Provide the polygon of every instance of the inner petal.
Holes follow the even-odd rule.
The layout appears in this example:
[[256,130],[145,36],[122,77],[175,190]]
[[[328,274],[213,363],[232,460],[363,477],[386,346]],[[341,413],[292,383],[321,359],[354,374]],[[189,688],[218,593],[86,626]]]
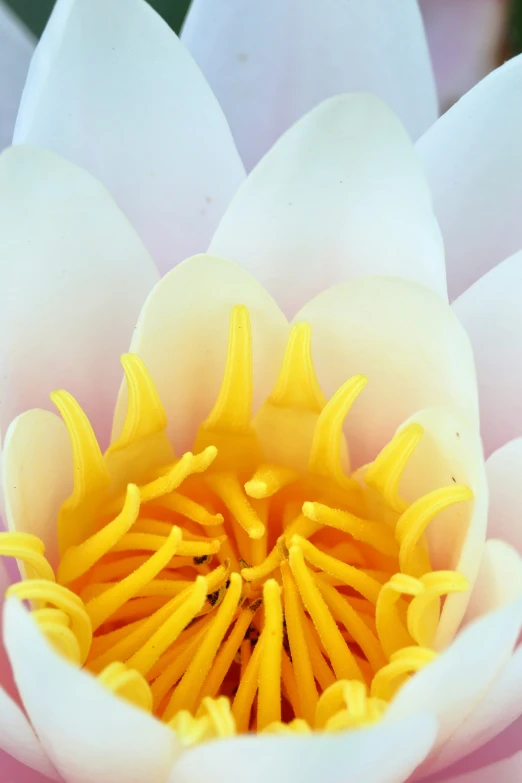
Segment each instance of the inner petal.
[[[59,653],[94,675],[110,691],[170,725],[186,745],[243,732],[297,732],[345,730],[379,721],[402,684],[437,656],[434,644],[446,596],[468,590],[467,578],[452,570],[432,570],[426,529],[438,514],[474,498],[469,487],[454,482],[409,501],[400,495],[401,479],[424,434],[418,422],[405,426],[365,470],[351,476],[348,448],[343,432],[344,417],[368,381],[363,375],[349,378],[329,401],[323,397],[311,359],[311,328],[302,322],[293,327],[276,387],[253,419],[252,341],[248,309],[238,305],[231,312],[228,355],[222,386],[212,411],[199,428],[192,451],[177,457],[166,435],[167,419],[150,375],[137,355],[122,357],[128,390],[128,413],[120,436],[103,455],[87,418],[72,396],[63,391],[52,394],[70,435],[74,464],[74,488],[56,518],[60,556],[56,573],[45,558],[44,544],[32,534],[1,533],[0,554],[22,563],[25,578],[7,591],[28,603],[42,632]],[[455,539],[461,543],[466,530],[458,530]]]

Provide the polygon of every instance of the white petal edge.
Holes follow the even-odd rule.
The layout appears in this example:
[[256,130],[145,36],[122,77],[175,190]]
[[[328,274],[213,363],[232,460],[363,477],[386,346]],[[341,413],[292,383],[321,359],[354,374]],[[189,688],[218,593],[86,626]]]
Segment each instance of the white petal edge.
[[30,533],[39,537],[45,545],[45,555],[54,567],[58,561],[57,526],[58,513],[63,501],[72,493],[73,483],[72,451],[66,428],[61,418],[47,411],[33,409],[17,417],[9,427],[3,446],[2,485],[5,501],[6,522],[9,530]]
[[64,386],[79,399],[101,437],[108,436],[111,415],[121,376],[119,356],[126,348],[142,304],[159,275],[139,238],[102,185],[86,172],[52,153],[33,147],[13,147],[3,153],[0,159],[0,364],[1,431],[5,432],[10,421],[19,413],[33,407],[50,407],[49,392]]
[[426,532],[430,553],[431,564],[434,570],[456,570],[467,578],[469,585],[468,592],[451,594],[445,600],[434,644],[436,649],[444,649],[451,642],[458,630],[467,608],[479,572],[486,535],[488,507],[488,493],[481,441],[476,429],[469,426],[451,410],[443,408],[432,408],[415,413],[406,423],[417,422],[423,427],[424,434],[408,463],[402,477],[400,488],[401,496],[410,502],[427,493],[442,487],[450,487],[457,484],[469,487],[473,493],[473,500],[454,505],[437,515],[429,525]]
[[518,438],[509,442],[496,451],[487,459],[486,466],[490,495],[489,528],[490,535],[510,543],[522,555],[522,518],[521,514],[522,504],[522,438]]
[[450,299],[456,298],[479,278],[522,246],[522,225],[518,215],[522,189],[522,161],[518,153],[522,124],[522,106],[519,97],[522,86],[522,54],[494,71],[468,93],[436,122],[416,144],[433,194],[434,207],[444,238]]
[[16,682],[26,710],[43,747],[58,771],[68,783],[98,783],[102,780],[108,783],[164,783],[172,763],[179,750],[175,735],[167,726],[111,694],[90,675],[72,666],[51,649],[29,614],[15,598],[6,600],[4,612],[4,635]]
[[416,1],[404,0],[397,6],[377,0],[354,0],[295,3],[290,0],[266,0],[262,3],[251,3],[244,0],[227,0],[218,4],[213,0],[194,0],[186,17],[181,36],[205,75],[225,112],[247,168],[251,169],[286,129],[321,101],[334,95],[362,90],[376,94],[396,112],[413,138],[418,138],[436,119],[438,114],[436,93],[428,49],[421,19]]
[[244,175],[244,169],[222,111],[200,71],[173,32],[145,0],[58,0],[47,28],[37,48],[24,91],[14,137],[16,143],[28,143],[51,149],[89,170],[103,182],[133,224],[162,273],[193,253],[206,251],[213,231]]
[[[242,269],[225,260],[207,255],[200,255],[187,260],[162,279],[147,299],[134,332],[130,350],[140,356],[151,374],[167,413],[169,434],[175,446],[183,451],[190,447],[198,426],[206,417],[215,402],[223,378],[228,344],[229,317],[233,306],[240,304],[248,307],[252,326],[254,377],[254,405],[258,406],[272,389],[278,374],[289,331],[287,321],[275,303],[258,282]],[[118,402],[113,433],[120,432],[126,408],[125,394],[121,394]]]
[[468,773],[449,778],[444,778],[443,783],[518,783],[522,778],[522,753],[518,753],[510,758],[502,760],[494,764],[473,771]]
[[417,714],[405,720],[379,724],[375,727],[332,735],[314,735],[310,737],[274,736],[242,737],[231,740],[213,742],[187,752],[174,766],[167,783],[205,783],[216,778],[216,770],[222,771],[219,779],[226,779],[227,783],[243,783],[247,776],[251,783],[294,781],[301,783],[336,783],[349,780],[359,783],[402,783],[430,751],[437,729],[434,717],[427,712]]
[[0,151],[11,143],[19,104],[30,61],[35,45],[34,38],[5,3],[0,1]]
[[519,600],[477,620],[466,627],[440,657],[410,679],[401,689],[392,702],[384,720],[403,718],[427,709],[433,712],[439,723],[439,731],[434,751],[439,750],[469,716],[492,686],[511,656],[522,627],[522,600]]
[[252,172],[237,193],[219,225],[208,251],[236,262],[256,276],[276,299],[287,315],[293,314],[312,297],[333,284],[365,275],[390,274],[421,282],[446,297],[444,256],[440,232],[432,212],[431,197],[420,164],[407,133],[391,110],[374,95],[360,93],[328,99],[304,117],[285,133]]
[[473,357],[467,336],[448,306],[432,291],[410,281],[375,276],[364,278],[337,286],[316,297],[299,312],[293,321],[308,321],[312,328],[312,349],[317,375],[327,399],[352,375],[363,373],[370,381],[348,414],[346,431],[355,464],[360,465],[371,461],[405,420],[421,409],[434,406],[449,407],[473,428],[478,424],[478,404]]
[[520,343],[522,339],[522,312],[520,306],[520,299],[522,295],[522,250],[491,270],[469,288],[452,305],[454,312],[468,332],[475,354],[478,379],[482,429],[487,453],[502,445],[512,438],[522,435],[522,360],[520,352]]

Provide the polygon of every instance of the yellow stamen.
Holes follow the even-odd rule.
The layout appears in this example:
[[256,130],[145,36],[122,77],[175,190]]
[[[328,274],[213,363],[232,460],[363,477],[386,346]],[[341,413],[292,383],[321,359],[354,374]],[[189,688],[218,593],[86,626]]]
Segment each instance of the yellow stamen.
[[30,568],[29,576],[35,576],[39,579],[53,581],[55,579],[53,570],[51,566],[44,556],[45,548],[42,542],[36,536],[26,533],[10,532],[0,533],[0,556],[11,557],[21,561]]
[[420,441],[424,431],[421,425],[417,423],[411,423],[402,429],[380,453],[376,459],[369,467],[365,475],[365,483],[379,492],[383,497],[385,501],[395,512],[402,513],[407,509],[408,505],[399,495],[399,486],[405,467]]
[[152,712],[152,696],[149,685],[139,672],[131,669],[119,662],[114,662],[101,672],[98,678],[107,688],[138,707],[148,712]]
[[262,635],[263,640],[259,674],[258,711],[258,729],[260,730],[274,721],[279,721],[281,717],[281,662],[283,635],[283,613],[282,609],[279,584],[275,580],[271,579],[265,583],[263,590],[263,598],[265,617],[265,623]]
[[325,406],[326,401],[320,387],[313,365],[311,350],[311,328],[309,324],[302,322],[293,326],[288,341],[286,350],[278,380],[268,400],[272,405],[282,408],[288,408],[296,410],[303,410],[320,413]]
[[425,648],[415,647],[402,649],[392,655],[390,663],[376,674],[372,682],[371,691],[372,697],[388,701],[393,697],[398,686],[397,679],[403,675],[419,671],[438,657],[436,652]]

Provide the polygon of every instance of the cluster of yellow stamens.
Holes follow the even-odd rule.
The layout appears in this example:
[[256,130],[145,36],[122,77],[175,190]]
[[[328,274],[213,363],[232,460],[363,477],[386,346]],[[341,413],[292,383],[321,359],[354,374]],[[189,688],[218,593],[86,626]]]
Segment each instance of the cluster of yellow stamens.
[[42,542],[28,533],[7,533],[0,535],[0,554],[18,559],[24,578],[7,592],[29,602],[35,620],[51,644],[72,663],[90,671],[109,690],[169,724],[186,745],[247,731],[280,732],[335,731],[372,723],[382,716],[391,698],[408,677],[434,659],[433,643],[445,595],[468,589],[466,578],[452,571],[432,572],[425,537],[426,526],[441,510],[472,498],[469,488],[457,484],[431,492],[409,505],[398,494],[402,474],[423,433],[419,424],[406,425],[368,468],[351,476],[342,425],[349,409],[367,382],[361,375],[349,379],[327,403],[312,368],[310,327],[302,322],[292,328],[280,376],[272,393],[252,419],[252,352],[249,315],[241,305],[231,313],[228,355],[223,383],[212,412],[199,428],[193,452],[176,458],[166,434],[166,416],[151,378],[137,355],[123,356],[128,398],[126,419],[120,436],[103,455],[87,418],[76,401],[64,390],[51,395],[69,431],[74,461],[74,491],[61,507],[57,522],[60,558],[55,571],[46,559]]

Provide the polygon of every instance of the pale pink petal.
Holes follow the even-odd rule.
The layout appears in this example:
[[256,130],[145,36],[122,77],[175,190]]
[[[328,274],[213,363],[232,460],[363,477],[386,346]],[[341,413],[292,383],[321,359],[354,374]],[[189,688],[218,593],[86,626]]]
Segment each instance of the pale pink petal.
[[[465,628],[447,650],[435,661],[411,678],[399,691],[386,714],[385,720],[394,720],[428,709],[435,714],[439,722],[439,728],[436,749],[440,749],[476,707],[480,700],[485,697],[511,656],[522,627],[522,600],[518,600],[476,621]],[[417,778],[422,779],[422,769]]]
[[522,309],[520,305],[522,294],[522,251],[498,265],[468,289],[453,303],[453,310],[467,331],[474,349],[478,380],[482,431],[486,453],[490,453],[510,439],[522,435],[522,354],[520,348],[522,337]]
[[73,487],[73,470],[71,445],[65,425],[60,417],[47,411],[33,409],[17,417],[11,424],[7,432],[3,446],[2,485],[5,501],[5,512],[8,528],[14,531],[30,533],[41,539],[45,546],[45,556],[54,567],[58,561],[57,527],[58,512],[65,499],[71,494]]
[[[502,732],[522,714],[522,648],[518,648],[501,670],[489,689],[464,722],[457,729],[444,745],[429,767],[431,773],[449,766],[484,745]],[[480,569],[467,610],[466,622],[509,603],[522,595],[522,561],[518,553],[502,541],[491,540],[486,542]]]
[[[187,260],[162,279],[147,299],[133,335],[131,350],[142,358],[152,376],[167,414],[169,433],[174,444],[181,451],[191,448],[193,438],[199,425],[209,413],[215,401],[223,379],[228,345],[229,321],[232,308],[239,304],[247,306],[250,314],[253,338],[254,401],[256,408],[266,398],[275,383],[282,359],[289,330],[288,323],[274,301],[258,282],[241,268],[225,260],[202,254]],[[121,394],[115,417],[115,432],[119,432],[123,423],[126,407],[125,397]]]
[[444,776],[437,779],[434,783],[476,783],[519,783],[522,779],[522,752],[512,757],[486,767],[472,771],[466,774],[448,777]]
[[490,496],[489,531],[490,535],[507,541],[522,555],[522,438],[517,438],[496,451],[488,459],[486,465]]
[[520,97],[522,86],[522,56],[518,56],[490,74],[436,122],[416,144],[433,194],[435,211],[444,237],[450,298],[454,298],[494,266],[522,247],[522,222],[520,218],[520,205],[522,197],[522,157],[519,153],[522,130],[522,104]]
[[407,134],[394,114],[377,97],[367,94],[356,94],[329,99],[305,116],[283,136],[250,175],[235,197],[220,224],[210,246],[210,252],[238,263],[257,277],[288,314],[292,314],[313,296],[333,284],[365,275],[388,274],[416,280],[446,296],[445,271],[441,236],[431,209],[431,197],[417,157]]
[[4,611],[4,628],[5,640],[17,684],[30,719],[47,754],[67,783],[164,783],[175,756],[179,751],[175,735],[168,727],[149,715],[110,693],[89,674],[72,666],[51,649],[29,614],[16,599],[7,599]]
[[507,31],[508,2],[504,0],[418,0],[424,20],[441,105],[445,110],[499,64],[502,44]]
[[11,143],[19,103],[34,47],[34,39],[5,3],[0,0],[0,150]]
[[90,171],[104,183],[133,224],[162,272],[194,253],[206,250],[214,229],[245,173],[225,118],[205,79],[174,33],[145,0],[58,0],[47,28],[37,48],[23,96],[15,133],[15,143],[28,143],[50,148]]
[[375,93],[394,109],[415,139],[434,122],[437,116],[437,101],[427,45],[417,4],[411,0],[391,3],[386,0],[320,0],[264,0],[258,3],[247,0],[193,0],[182,33],[182,39],[194,56],[222,105],[247,168],[252,168],[283,132],[320,101],[337,94],[362,90]]
[[[0,687],[0,749],[6,752],[15,759],[21,762],[31,770],[35,770],[49,779],[57,780],[58,776],[42,747],[22,709],[10,698],[4,690]],[[0,772],[2,781],[9,782],[3,775],[2,764],[0,759]]]
[[48,783],[49,780],[54,779],[43,775],[29,768],[25,764],[15,760],[15,759],[2,751],[0,751],[0,773],[3,777],[4,783]]
[[0,267],[2,279],[0,290],[0,425],[4,434],[13,417],[31,407],[50,407],[49,392],[64,386],[78,398],[102,437],[106,437],[121,375],[119,356],[127,347],[142,303],[158,278],[157,271],[139,238],[102,185],[86,172],[52,153],[32,147],[14,147],[4,152],[0,159]]
[[200,746],[182,756],[174,766],[167,783],[208,783],[212,780],[229,783],[265,783],[269,781],[276,783],[349,783],[403,783],[429,752],[436,734],[436,724],[432,716],[428,712],[415,714],[408,718],[388,723],[382,722],[375,727],[333,735],[319,734],[311,737],[285,736],[241,737],[237,739],[216,742]]
[[396,278],[368,277],[337,286],[319,295],[299,312],[295,320],[309,322],[312,327],[312,347],[315,366],[324,392],[328,398],[352,375],[363,373],[370,380],[348,415],[346,429],[351,450],[358,465],[371,461],[404,421],[420,409],[436,406],[448,407],[472,427],[478,424],[478,404],[472,352],[465,332],[447,305],[433,292],[412,282]]

